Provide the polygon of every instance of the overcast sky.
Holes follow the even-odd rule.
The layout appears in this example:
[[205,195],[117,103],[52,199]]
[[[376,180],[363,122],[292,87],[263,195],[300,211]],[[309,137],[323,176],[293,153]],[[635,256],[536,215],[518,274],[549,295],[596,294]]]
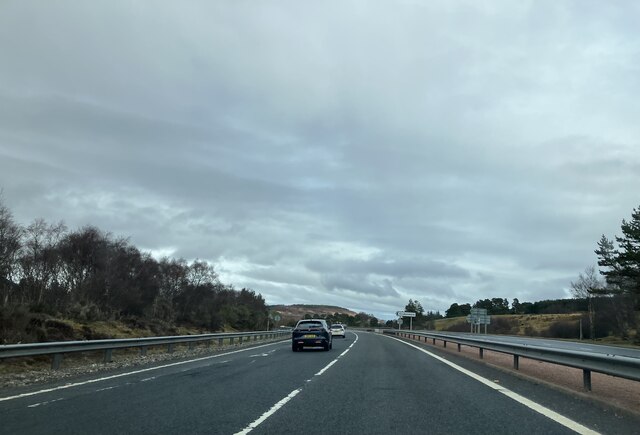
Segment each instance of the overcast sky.
[[640,202],[640,7],[637,2],[579,1],[257,1],[3,1],[0,7],[0,185],[5,203],[22,224],[41,217],[51,222],[62,220],[72,229],[91,223],[154,254],[211,261],[224,282],[260,292],[269,304],[311,303],[336,305],[389,318],[412,298],[420,301],[426,310],[445,310],[452,304],[497,297],[527,301],[567,297],[569,284],[584,268],[597,262],[593,251],[601,234],[619,235],[621,222]]

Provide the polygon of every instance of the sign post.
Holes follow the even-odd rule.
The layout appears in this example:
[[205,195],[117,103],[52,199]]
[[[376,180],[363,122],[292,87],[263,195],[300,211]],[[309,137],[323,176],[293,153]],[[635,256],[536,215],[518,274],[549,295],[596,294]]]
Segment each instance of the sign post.
[[416,313],[415,312],[411,312],[400,311],[396,312],[397,316],[401,319],[398,320],[400,326],[401,323],[402,325],[402,317],[409,317],[410,319],[410,330],[412,330],[412,318],[416,317]]
[[472,308],[469,315],[466,317],[466,321],[471,324],[471,333],[480,333],[480,325],[484,325],[484,333],[487,334],[487,325],[491,323],[490,321],[490,317],[487,313],[487,309],[477,308]]

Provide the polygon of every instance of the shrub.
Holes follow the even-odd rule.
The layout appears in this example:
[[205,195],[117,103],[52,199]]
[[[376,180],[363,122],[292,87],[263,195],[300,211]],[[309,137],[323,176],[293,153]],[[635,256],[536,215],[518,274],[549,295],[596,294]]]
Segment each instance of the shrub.
[[82,334],[82,338],[86,340],[93,340],[104,339],[113,338],[111,337],[110,337],[106,334],[97,332],[93,330],[88,326],[87,325],[83,325],[81,330]]
[[470,325],[464,321],[462,322],[455,323],[444,329],[444,331],[455,332],[469,332],[470,330]]
[[542,336],[552,338],[579,338],[579,323],[576,321],[557,321],[550,325],[548,329],[541,334]]
[[506,318],[498,316],[492,316],[491,321],[492,322],[488,327],[488,332],[496,334],[517,334],[519,329],[519,325],[517,320],[513,319]]
[[74,339],[74,331],[72,326],[62,321],[57,320],[53,319],[48,319],[44,322],[44,326],[46,331],[46,341],[62,341]]

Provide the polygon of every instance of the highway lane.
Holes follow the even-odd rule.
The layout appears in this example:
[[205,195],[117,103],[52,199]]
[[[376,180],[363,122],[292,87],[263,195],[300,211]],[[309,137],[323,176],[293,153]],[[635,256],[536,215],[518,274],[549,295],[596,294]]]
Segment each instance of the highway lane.
[[[489,434],[538,433],[553,434],[574,433],[574,431],[456,370],[440,361],[394,339],[372,334],[360,333],[359,347],[322,379],[309,383],[298,396],[260,426],[252,433],[259,434],[301,433],[303,428],[305,433],[416,433],[443,434],[460,433]],[[574,416],[589,422],[592,404],[579,404],[579,408],[570,410]],[[634,433],[639,420],[627,420],[625,424],[616,426],[614,433]],[[601,430],[605,426],[613,427],[608,421],[599,420],[599,428],[591,421],[592,430]],[[568,400],[563,394],[547,391],[556,401]],[[498,377],[509,376],[502,373],[489,373],[491,382]],[[527,388],[520,388],[526,395]],[[541,386],[537,386],[539,396]]]
[[216,357],[78,386],[0,402],[1,432],[9,434],[78,433],[234,433],[317,372],[336,356],[336,352],[311,351],[301,352],[299,358],[292,360],[290,340],[232,353],[223,353]]
[[[436,358],[391,338],[364,332],[348,332],[348,340],[336,339],[331,352],[315,351],[291,352],[290,341],[223,353],[213,357],[34,395],[6,400],[7,392],[0,393],[0,434],[82,433],[189,433],[234,434],[248,428],[254,433],[463,433],[572,433],[571,430],[453,368]],[[576,422],[603,433],[635,433],[640,425],[640,419],[629,416],[622,417],[593,403],[577,400],[563,393],[524,381],[461,358],[458,362],[490,379],[559,412]]]

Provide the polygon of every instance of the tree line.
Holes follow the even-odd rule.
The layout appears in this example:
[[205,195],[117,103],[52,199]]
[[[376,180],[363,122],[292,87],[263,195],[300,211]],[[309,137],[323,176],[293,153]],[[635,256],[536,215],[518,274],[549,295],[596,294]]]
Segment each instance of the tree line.
[[[504,298],[495,298],[479,300],[472,305],[468,303],[463,304],[453,303],[445,313],[447,318],[465,316],[470,313],[471,308],[486,308],[489,314],[559,314],[584,311],[588,311],[588,336],[594,338],[614,334],[626,339],[631,338],[631,333],[637,326],[640,303],[640,207],[633,209],[630,220],[622,219],[621,234],[610,239],[603,233],[594,252],[597,256],[599,269],[592,266],[587,267],[571,285],[572,299],[545,300],[536,302],[520,302],[516,297],[511,304]],[[640,334],[636,332],[634,338],[636,342],[640,341]]]
[[[574,296],[587,299],[590,323],[592,329],[596,327],[597,307],[597,300],[605,300],[612,307],[611,314],[615,321],[620,334],[624,338],[630,338],[631,330],[636,329],[638,318],[637,313],[640,308],[640,207],[633,209],[630,220],[623,219],[621,226],[621,236],[616,235],[612,240],[603,234],[597,244],[596,254],[598,259],[599,276],[594,266],[587,267],[571,285]],[[640,335],[637,331],[633,339],[640,343]]]
[[533,302],[521,302],[515,297],[510,305],[507,298],[493,298],[489,299],[481,299],[472,304],[466,303],[462,304],[454,303],[445,311],[445,317],[449,318],[467,316],[470,312],[471,308],[486,308],[489,315],[515,314],[561,314],[570,313],[578,311],[586,311],[587,303],[587,299],[565,299],[545,300]]
[[[379,320],[371,314],[360,312],[354,315],[336,312],[332,314],[320,313],[307,313],[302,317],[305,319],[325,319],[330,325],[339,323],[351,327],[374,327],[378,326]],[[291,318],[283,324],[294,327],[299,319],[295,319]]]
[[195,326],[217,331],[225,327],[237,329],[262,329],[266,326],[267,310],[263,297],[250,289],[237,290],[221,282],[213,267],[205,261],[198,260],[190,261],[166,257],[159,260],[133,246],[126,238],[118,238],[93,226],[86,226],[76,230],[69,230],[62,222],[51,224],[42,219],[37,219],[25,226],[18,224],[10,210],[0,201],[0,334],[6,341],[12,326],[12,317],[19,309],[45,313],[81,320],[100,320],[133,317]]

